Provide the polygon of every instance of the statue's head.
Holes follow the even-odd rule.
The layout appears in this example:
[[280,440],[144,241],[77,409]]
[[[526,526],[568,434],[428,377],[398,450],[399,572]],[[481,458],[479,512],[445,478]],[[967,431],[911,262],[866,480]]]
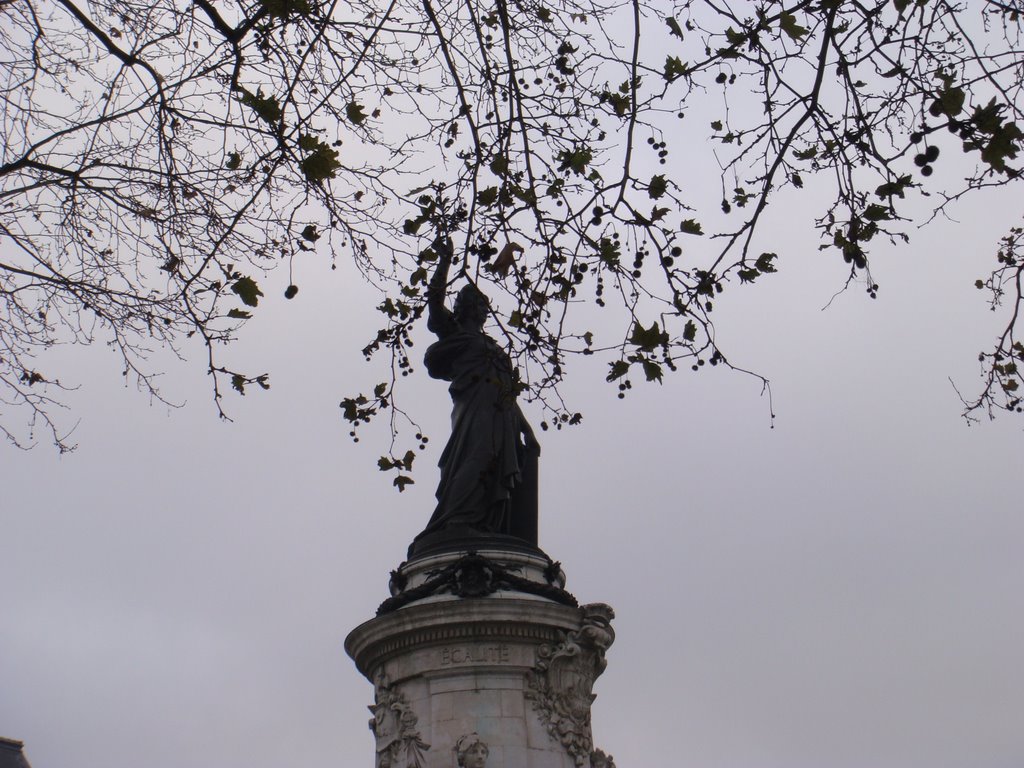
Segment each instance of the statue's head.
[[459,768],[485,768],[486,761],[489,755],[489,748],[476,733],[471,733],[460,738],[456,743],[455,748]]
[[467,284],[458,293],[455,300],[453,310],[456,321],[463,325],[469,325],[482,328],[488,316],[490,305],[486,296],[473,284]]

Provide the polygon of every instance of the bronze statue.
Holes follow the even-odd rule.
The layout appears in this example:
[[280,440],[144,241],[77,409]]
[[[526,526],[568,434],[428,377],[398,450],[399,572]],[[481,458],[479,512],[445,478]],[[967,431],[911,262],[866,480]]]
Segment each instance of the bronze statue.
[[452,312],[444,304],[453,251],[451,239],[439,240],[432,247],[438,255],[438,264],[427,289],[428,327],[439,339],[426,350],[424,362],[430,377],[451,382],[449,388],[453,403],[452,432],[440,459],[441,478],[436,494],[438,504],[427,526],[410,547],[410,554],[448,542],[491,536],[512,536],[536,548],[536,463],[541,449],[517,402],[517,379],[509,356],[483,329],[489,313],[489,301],[474,284],[468,284],[459,291]]

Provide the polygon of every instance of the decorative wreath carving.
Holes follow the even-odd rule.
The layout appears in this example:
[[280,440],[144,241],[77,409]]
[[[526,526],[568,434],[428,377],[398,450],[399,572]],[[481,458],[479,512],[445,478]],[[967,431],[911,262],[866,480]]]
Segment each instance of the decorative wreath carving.
[[429,578],[417,587],[405,589],[407,580],[400,568],[392,573],[390,586],[393,596],[383,602],[377,610],[377,616],[394,611],[414,601],[435,595],[449,593],[464,598],[484,597],[503,589],[541,596],[558,603],[574,607],[578,605],[576,599],[561,587],[561,565],[550,561],[544,572],[547,583],[543,584],[528,580],[514,573],[514,569],[508,568],[491,559],[472,551],[443,568],[429,573]]

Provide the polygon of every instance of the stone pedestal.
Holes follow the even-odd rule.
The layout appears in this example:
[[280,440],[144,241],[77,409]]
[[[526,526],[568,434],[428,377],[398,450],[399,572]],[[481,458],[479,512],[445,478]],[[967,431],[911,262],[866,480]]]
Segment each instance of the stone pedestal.
[[562,569],[540,553],[491,550],[434,554],[412,560],[392,573],[391,598],[382,604],[377,617],[352,630],[344,646],[362,674],[374,684],[375,696],[370,724],[375,740],[375,768],[614,768],[610,758],[593,746],[590,722],[593,683],[605,668],[605,652],[614,639],[611,608],[602,604],[580,606],[564,588]]

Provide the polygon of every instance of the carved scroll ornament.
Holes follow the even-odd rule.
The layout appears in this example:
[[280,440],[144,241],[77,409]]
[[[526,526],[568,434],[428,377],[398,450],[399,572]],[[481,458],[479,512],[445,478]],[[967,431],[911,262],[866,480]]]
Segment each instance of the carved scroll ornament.
[[615,634],[610,624],[615,612],[606,604],[590,604],[582,607],[583,619],[580,629],[566,634],[557,645],[540,645],[537,661],[529,677],[526,695],[552,737],[565,748],[577,766],[609,764],[611,760],[602,752],[593,750],[590,709],[595,696],[592,691],[594,682],[607,666],[605,652],[614,640]]

